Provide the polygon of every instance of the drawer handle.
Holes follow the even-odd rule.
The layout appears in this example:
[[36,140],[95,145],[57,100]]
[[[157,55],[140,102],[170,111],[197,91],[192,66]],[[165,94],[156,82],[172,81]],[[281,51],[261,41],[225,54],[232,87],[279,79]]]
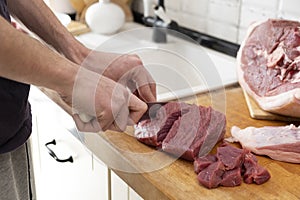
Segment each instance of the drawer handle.
[[73,163],[73,158],[71,155],[69,158],[65,159],[59,159],[52,149],[48,146],[51,145],[56,145],[56,142],[54,138],[53,140],[45,144],[46,148],[47,148],[50,155],[58,162],[69,162]]

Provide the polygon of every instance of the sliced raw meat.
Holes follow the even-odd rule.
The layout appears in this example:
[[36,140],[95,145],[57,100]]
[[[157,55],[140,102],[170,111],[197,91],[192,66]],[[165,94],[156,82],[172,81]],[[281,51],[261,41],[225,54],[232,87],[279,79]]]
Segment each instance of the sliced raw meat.
[[176,156],[192,161],[197,157],[202,144],[205,143],[210,145],[204,145],[210,150],[216,143],[224,138],[226,126],[226,119],[224,114],[214,110],[210,107],[199,106],[187,104],[186,103],[170,102],[161,107],[158,111],[154,119],[149,119],[139,122],[135,127],[135,137],[140,141],[148,145],[156,147],[161,147],[163,151],[167,152]]
[[270,19],[266,21],[253,24],[249,29],[246,37],[241,46],[237,56],[238,68],[238,78],[241,86],[259,105],[264,110],[284,115],[296,117],[300,117],[300,39],[300,23],[295,21],[279,20]]
[[160,108],[157,113],[155,118],[153,119],[149,119],[139,122],[135,127],[135,137],[140,141],[148,145],[156,147],[160,146],[162,142],[168,133],[173,124],[181,115],[189,110],[190,105],[182,103],[174,102],[169,102]]
[[243,175],[244,179],[244,182],[250,184],[248,183],[253,183],[260,184],[264,183],[269,180],[271,176],[270,175],[268,171],[266,169],[259,165],[258,164],[256,157],[251,153],[250,152],[246,154],[245,155],[244,167],[245,171]]
[[224,173],[225,168],[222,162],[218,161],[211,164],[206,168],[199,173],[197,177],[198,181],[204,186],[210,189],[218,187],[219,185],[222,181],[222,177]]
[[[210,110],[204,107],[193,106],[195,107],[176,121],[170,130],[169,133],[163,142],[162,147],[163,151],[168,152],[174,155],[179,156],[188,160],[193,160],[194,156],[199,150],[200,146],[203,141],[202,139],[204,134],[205,134],[201,126],[202,122],[204,123],[210,120]],[[190,148],[193,144],[194,141],[198,143],[198,147]],[[207,112],[200,112],[204,110]],[[200,115],[204,113],[204,115]]]
[[212,109],[211,107],[195,106],[195,108],[191,110],[176,121],[170,130],[169,133],[163,142],[162,147],[163,151],[168,152],[175,155],[188,160],[193,161],[198,155],[200,149],[204,141],[209,140],[206,142],[214,144],[211,146],[213,146],[224,137],[226,125],[225,115],[219,112]]
[[209,154],[203,157],[200,157],[196,158],[193,164],[194,164],[194,170],[196,174],[197,172],[197,174],[201,171],[207,167],[211,164],[217,161],[218,160],[216,156],[211,154]]
[[231,134],[234,141],[240,142],[243,147],[257,154],[266,155],[276,160],[295,163],[300,163],[300,128],[293,125],[288,125],[290,126],[266,127],[257,128],[253,127],[249,127],[244,129],[241,129],[235,126],[231,130]]

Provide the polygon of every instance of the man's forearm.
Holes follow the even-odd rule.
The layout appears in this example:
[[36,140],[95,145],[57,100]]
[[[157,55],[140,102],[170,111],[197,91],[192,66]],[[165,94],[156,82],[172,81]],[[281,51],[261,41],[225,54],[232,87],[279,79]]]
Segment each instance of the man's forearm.
[[[78,69],[77,65],[69,61],[62,56],[55,52],[38,41],[19,31],[14,28],[0,16],[0,36],[1,40],[0,51],[0,76],[17,81],[35,85],[47,87],[60,92],[64,90],[72,91],[73,83]],[[62,86],[66,87],[68,88],[63,88]]]
[[23,24],[33,32],[35,33],[47,43],[55,48],[59,52],[65,55],[69,59],[78,64],[82,62],[89,52],[87,48],[86,48],[75,39],[59,21],[56,17],[44,2],[43,0],[8,0],[8,7],[12,14],[22,21]]

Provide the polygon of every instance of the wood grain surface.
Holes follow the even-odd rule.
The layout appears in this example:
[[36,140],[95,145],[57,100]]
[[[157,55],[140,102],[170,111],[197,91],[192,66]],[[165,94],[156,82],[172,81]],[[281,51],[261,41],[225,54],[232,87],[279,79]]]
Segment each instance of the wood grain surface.
[[[164,168],[152,172],[142,173],[129,173],[113,169],[121,178],[141,196],[147,200],[161,200],[165,199],[180,200],[195,200],[200,199],[210,200],[250,199],[255,200],[270,199],[279,200],[283,199],[296,200],[300,200],[300,192],[299,188],[300,180],[300,168],[299,164],[295,164],[276,161],[264,156],[257,156],[259,164],[267,168],[271,175],[271,179],[267,182],[261,185],[242,183],[242,186],[232,187],[219,187],[215,189],[208,189],[200,185],[193,170],[193,163],[179,159]],[[129,134],[125,134],[109,131],[99,134],[92,134],[93,141],[99,140],[94,149],[91,144],[91,150],[101,159],[102,156],[108,155],[113,159],[118,159],[123,163],[127,162],[134,167],[138,167],[139,163],[132,161],[122,153],[122,150],[136,152],[150,152],[155,150],[139,142]],[[277,126],[289,124],[290,122],[267,120],[259,120],[251,118],[248,109],[242,90],[238,85],[226,88],[226,116],[227,120],[226,137],[230,137],[230,128],[234,125],[244,128],[251,126],[259,127],[266,126]],[[209,94],[202,94],[197,96],[197,104],[207,106],[211,105],[211,99]],[[195,101],[188,98],[183,100],[190,103]],[[221,107],[223,102],[219,102]],[[154,158],[152,162],[157,162]],[[236,147],[240,144],[234,144]],[[218,102],[215,106],[218,107]]]
[[243,89],[243,91],[245,98],[249,111],[250,116],[255,119],[275,120],[290,122],[296,121],[300,121],[300,118],[290,117],[277,114],[268,112],[261,109],[260,107],[252,97],[250,97]]

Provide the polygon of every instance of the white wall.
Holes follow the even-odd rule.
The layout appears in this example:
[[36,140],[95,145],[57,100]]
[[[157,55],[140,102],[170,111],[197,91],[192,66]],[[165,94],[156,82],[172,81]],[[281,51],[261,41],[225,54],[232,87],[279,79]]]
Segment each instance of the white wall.
[[[177,21],[180,25],[224,39],[232,42],[239,43],[243,40],[247,29],[250,24],[258,20],[262,20],[270,18],[282,18],[296,20],[300,19],[300,0],[165,0],[167,14],[173,19]],[[139,3],[142,3],[142,0],[135,0]]]

